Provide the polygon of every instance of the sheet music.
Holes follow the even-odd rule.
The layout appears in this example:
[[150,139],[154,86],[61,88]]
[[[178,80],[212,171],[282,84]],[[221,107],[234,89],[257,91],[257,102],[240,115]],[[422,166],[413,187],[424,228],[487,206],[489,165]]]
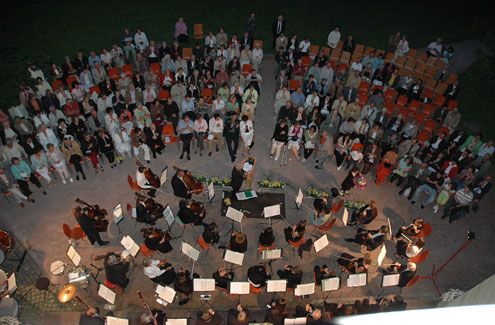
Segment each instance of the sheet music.
[[332,277],[334,278],[323,279],[321,285],[322,291],[324,292],[329,291],[338,290],[340,285],[340,278],[338,277]]
[[121,203],[118,204],[118,205],[114,207],[113,212],[113,222],[116,224],[120,223],[124,217],[123,211]]
[[7,283],[7,287],[10,294],[11,294],[17,289],[17,285],[15,273],[12,273],[8,278]]
[[168,225],[171,226],[175,219],[175,217],[169,205],[167,205],[164,210],[163,213],[163,215]]
[[230,282],[230,294],[249,294],[250,292],[249,287],[250,289],[250,283],[248,282]]
[[301,317],[297,318],[285,318],[284,321],[284,325],[305,325],[307,322],[307,318],[305,317]]
[[382,281],[382,287],[396,286],[399,284],[400,274],[391,274],[389,275],[384,275]]
[[279,216],[281,214],[280,209],[280,204],[276,204],[278,205],[275,205],[264,207],[264,213],[263,211],[264,218],[270,218],[275,216]]
[[242,266],[244,257],[244,254],[226,249],[224,259],[227,262]]
[[123,237],[121,241],[122,246],[134,257],[136,256],[139,251],[140,247],[136,243],[130,236],[127,235]]
[[172,303],[174,298],[176,294],[176,291],[172,288],[168,286],[165,286],[157,285],[157,287],[155,291],[158,295],[158,297],[168,303]]
[[214,196],[215,198],[215,193],[214,186],[213,182],[209,182],[211,183],[209,184],[207,190],[208,188],[208,199],[209,201],[213,200]]
[[194,291],[215,291],[215,280],[213,279],[208,279],[194,278],[193,281],[193,285]]
[[164,324],[169,325],[187,325],[187,319],[167,319],[166,323]]
[[116,296],[115,292],[109,289],[109,288],[102,284],[100,284],[98,292],[98,295],[104,299],[111,304],[114,304]]
[[229,206],[226,213],[226,217],[237,222],[241,223],[244,216],[243,212]]
[[315,291],[315,283],[308,283],[306,284],[301,284],[297,285],[294,292],[295,296],[300,296],[313,294]]
[[390,220],[391,219],[387,218],[388,219],[389,231],[391,237],[393,237],[392,229]]
[[76,266],[78,266],[81,260],[81,256],[79,254],[72,245],[70,245],[67,252],[67,255],[74,264]]
[[156,298],[156,302],[164,306],[168,306],[168,303],[162,299],[158,297]]
[[187,256],[195,261],[197,261],[199,257],[200,251],[195,248],[189,244],[185,242],[182,242],[181,251]]
[[276,259],[282,258],[282,249],[275,249],[271,250],[263,250],[262,253],[262,258],[263,260]]
[[386,256],[387,251],[385,245],[383,244],[379,254],[377,258],[377,265],[380,267],[383,261]]
[[129,320],[127,319],[114,317],[110,316],[106,316],[106,325],[127,325],[129,324]]
[[350,274],[347,280],[347,285],[348,287],[352,287],[365,286],[367,283],[367,273],[360,273],[358,274]]
[[267,280],[267,292],[285,292],[287,288],[287,280]]
[[344,207],[343,216],[342,215],[342,220],[345,226],[347,226],[348,220],[348,211],[346,207]]
[[303,201],[303,197],[304,199],[303,193],[300,187],[297,195],[295,199],[296,204],[298,207],[301,206],[301,205]]
[[166,166],[162,171],[160,177],[160,188],[162,185],[166,183],[167,179],[168,166]]
[[317,253],[323,249],[327,246],[329,245],[328,237],[325,233],[323,236],[318,239],[314,242],[314,246],[316,253]]

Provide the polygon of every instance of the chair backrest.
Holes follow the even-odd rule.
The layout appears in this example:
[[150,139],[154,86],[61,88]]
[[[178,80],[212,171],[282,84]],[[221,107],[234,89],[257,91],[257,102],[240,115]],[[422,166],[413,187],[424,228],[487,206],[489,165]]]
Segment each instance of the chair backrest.
[[132,190],[133,186],[133,179],[131,175],[128,175],[127,178],[128,184],[131,188]]
[[140,244],[140,253],[144,255],[142,256],[148,257],[152,257],[154,253],[154,251],[150,250],[145,244],[144,242]]
[[71,234],[72,239],[77,240],[79,240],[86,236],[86,235],[82,229],[80,225],[77,225],[72,229]]
[[118,68],[114,67],[108,69],[108,74],[111,79],[116,80],[120,78],[118,77],[120,77]]
[[150,68],[151,72],[155,74],[156,75],[158,75],[160,73],[161,69],[161,67],[159,63],[151,63]]
[[192,48],[183,48],[183,52],[182,57],[187,60],[191,58],[192,54]]
[[420,280],[420,276],[416,275],[418,276],[415,276],[407,283],[406,287],[410,287],[417,283]]
[[63,225],[63,231],[65,235],[66,235],[68,239],[72,239],[71,234],[71,229],[69,225],[65,223]]
[[317,45],[311,45],[309,49],[309,54],[310,56],[314,56],[318,55],[319,50],[319,46]]
[[202,249],[207,249],[211,246],[204,240],[204,238],[202,235],[198,237],[197,242]]
[[426,223],[423,227],[422,231],[421,232],[418,236],[418,237],[425,238],[429,236],[432,232],[432,225],[430,223]]
[[307,68],[312,65],[312,59],[308,56],[304,56],[301,58],[303,66]]
[[354,49],[353,53],[356,54],[362,54],[364,52],[365,48],[365,46],[361,44],[357,44]]
[[126,209],[128,212],[132,210],[132,205],[128,203],[127,202]]
[[429,250],[423,250],[423,251],[414,257],[410,259],[409,258],[409,262],[418,263],[424,262],[428,256],[429,254]]
[[328,221],[317,229],[324,231],[329,231],[334,225],[337,219],[335,218],[331,219],[333,220]]

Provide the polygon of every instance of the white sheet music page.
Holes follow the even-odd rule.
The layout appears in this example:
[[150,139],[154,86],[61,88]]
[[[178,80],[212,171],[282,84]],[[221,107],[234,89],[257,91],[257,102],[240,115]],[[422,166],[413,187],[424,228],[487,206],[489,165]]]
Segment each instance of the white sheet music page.
[[232,263],[237,265],[242,266],[244,257],[244,254],[229,250],[230,249],[226,249],[225,252],[224,260],[227,262]]
[[271,250],[263,250],[262,253],[262,258],[263,260],[274,259],[282,258],[282,249],[275,249]]
[[79,254],[72,245],[70,245],[67,252],[67,255],[74,264],[76,266],[78,266],[81,260],[81,256]]
[[294,293],[295,296],[301,296],[313,294],[315,291],[315,283],[308,283],[306,284],[300,284],[296,286]]
[[347,285],[348,287],[352,287],[365,286],[367,283],[367,273],[360,273],[358,274],[350,274],[347,280]]
[[349,217],[348,211],[346,207],[344,207],[344,209],[342,219],[344,225],[347,226],[348,220],[348,215]]
[[122,206],[120,202],[118,205],[114,207],[113,212],[113,220],[115,224],[117,224],[122,220],[124,216]]
[[249,286],[250,286],[249,282],[231,282],[230,285],[230,294],[248,294],[250,293]]
[[328,237],[325,233],[323,236],[318,239],[314,242],[314,247],[317,254],[319,252],[327,246],[329,245]]
[[187,323],[187,319],[167,319],[166,323],[164,324],[169,325],[188,325]]
[[134,257],[136,256],[139,251],[140,248],[134,240],[129,236],[124,236],[121,241],[122,246],[127,250],[128,250],[130,254]]
[[237,222],[241,223],[244,215],[243,212],[231,207],[228,207],[226,214],[226,217]]
[[339,289],[340,282],[340,278],[338,277],[333,277],[335,278],[330,278],[322,280],[322,285],[321,283],[322,290],[323,292],[337,290]]
[[102,284],[100,284],[98,292],[98,295],[104,299],[111,304],[114,304],[116,296],[115,292],[109,289],[109,288]]
[[399,283],[400,278],[400,274],[392,274],[388,275],[384,275],[382,281],[382,287],[397,286]]
[[129,324],[129,320],[128,319],[120,318],[109,316],[107,316],[106,319],[107,323],[105,324],[110,325],[127,325]]
[[280,209],[280,204],[276,204],[278,205],[275,205],[264,207],[264,214],[263,212],[264,218],[270,218],[275,216],[279,216],[281,214]]
[[168,303],[172,303],[174,298],[176,294],[176,291],[172,288],[168,286],[165,286],[157,285],[157,287],[155,291],[158,295],[158,297]]
[[215,291],[215,280],[213,279],[208,279],[194,278],[193,281],[193,285],[194,291]]
[[163,212],[163,215],[168,225],[171,226],[175,219],[174,215],[169,205],[167,205]]
[[302,204],[304,196],[303,197],[303,193],[300,187],[297,195],[295,199],[296,204],[299,206]]
[[379,254],[377,258],[377,265],[380,267],[383,261],[386,256],[387,251],[385,245],[383,244]]
[[182,242],[181,251],[187,256],[195,261],[197,261],[199,257],[200,251],[195,248],[189,244],[185,242]]
[[267,283],[267,292],[285,292],[287,287],[287,280],[268,280]]

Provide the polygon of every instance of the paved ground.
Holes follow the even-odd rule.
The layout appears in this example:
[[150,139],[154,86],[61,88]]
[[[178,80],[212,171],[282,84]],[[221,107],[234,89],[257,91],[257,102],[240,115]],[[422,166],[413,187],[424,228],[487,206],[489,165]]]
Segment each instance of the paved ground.
[[[372,199],[377,201],[379,206],[379,216],[369,227],[373,230],[386,223],[386,217],[390,218],[393,229],[408,223],[417,216],[422,216],[433,225],[433,233],[427,240],[426,249],[431,250],[428,259],[418,267],[418,274],[428,274],[434,264],[440,264],[465,240],[467,229],[475,231],[477,238],[470,247],[451,263],[438,278],[438,284],[443,291],[452,288],[467,290],[494,273],[495,263],[492,252],[494,226],[490,216],[495,192],[491,192],[482,204],[480,214],[475,214],[451,224],[435,215],[428,209],[422,210],[397,195],[397,189],[389,184],[378,187],[371,183],[365,191],[354,190],[350,198],[368,201]],[[116,169],[106,169],[102,175],[89,175],[88,180],[67,185],[57,184],[48,188],[48,196],[36,195],[37,203],[22,209],[3,200],[0,203],[0,221],[27,248],[33,260],[44,273],[49,272],[49,265],[57,259],[72,265],[66,255],[68,243],[62,231],[62,223],[75,224],[70,214],[74,198],[79,197],[91,203],[98,203],[109,210],[118,203],[133,203],[134,195],[128,188],[126,178],[128,174],[134,175],[136,166],[133,161],[128,161]],[[324,170],[314,170],[312,160],[304,163],[292,162],[286,167],[281,167],[269,158],[269,142],[275,121],[272,114],[274,85],[273,81],[273,58],[268,56],[262,68],[263,84],[256,115],[254,154],[257,158],[256,179],[266,176],[287,181],[286,198],[288,221],[293,223],[306,216],[306,211],[290,209],[297,189],[312,185],[323,190],[338,186],[345,176],[345,171],[337,172],[334,164],[328,164]],[[355,229],[350,227],[345,228],[339,221],[329,234],[331,244],[317,256],[306,254],[303,262],[289,250],[284,252],[285,261],[273,262],[274,273],[285,263],[299,265],[304,269],[304,282],[312,282],[312,269],[315,263],[325,263],[336,269],[335,256],[345,252],[360,256],[359,247],[344,242],[344,238],[354,235]],[[158,171],[166,165],[176,165],[206,176],[229,177],[232,166],[226,150],[216,153],[210,158],[193,154],[193,161],[179,161],[176,145],[165,148],[165,154],[150,163],[153,170]],[[143,292],[146,302],[153,307],[158,307],[153,298],[154,284],[143,275],[141,264],[142,258],[139,254],[130,275],[131,281],[126,293],[117,297],[114,313],[122,315],[135,315],[143,310],[136,293],[137,288]],[[399,293],[398,288],[388,288],[382,294],[381,277],[374,266],[369,272],[368,286],[352,289],[343,287],[327,296],[332,301],[351,302],[358,298]],[[246,219],[242,227],[247,233],[249,244],[243,267],[235,270],[237,280],[245,280],[247,268],[257,262],[256,245],[258,234],[266,225],[260,220]],[[110,246],[94,248],[83,242],[78,243],[77,249],[82,256],[82,263],[95,273],[90,265],[92,254],[103,254],[111,250],[123,250],[119,243],[123,236],[113,224],[105,236],[112,242]],[[423,281],[413,287],[402,290],[402,296],[418,306],[435,302],[437,297],[431,282]],[[211,249],[207,257],[202,253],[194,271],[208,278],[222,262],[222,250]],[[194,244],[197,235],[188,229],[182,239],[173,240],[174,250],[165,256],[174,262],[182,261],[184,257],[180,252],[180,240]],[[95,304],[103,308],[104,301],[96,296],[97,284],[91,279],[89,289],[80,289],[79,294],[88,304]],[[123,234],[129,234],[139,243],[142,239],[140,231],[142,225],[126,219],[120,227]],[[228,297],[222,293],[215,296],[212,303],[217,309],[228,309],[235,306],[237,298]],[[243,296],[240,301],[247,306],[262,306],[273,297],[270,293],[257,296]],[[176,212],[178,200],[172,197],[170,184],[166,184],[157,197],[160,203],[169,204]],[[207,208],[207,221],[215,221],[221,226],[225,220],[219,215],[221,201],[217,200]],[[181,307],[174,305],[166,308],[185,315],[186,310],[197,310],[203,303],[195,296],[189,304]],[[285,247],[282,229],[287,225],[283,220],[273,223],[277,234],[276,246]],[[61,306],[53,300],[52,306],[41,311],[68,310],[77,310],[82,308],[72,304]],[[387,242],[388,253],[384,263],[392,262],[395,249],[393,242]],[[67,278],[51,276],[53,284],[64,284]],[[323,295],[318,291],[308,300],[321,301]],[[30,315],[23,318],[37,324],[41,319]],[[286,298],[293,304],[300,302],[289,293]],[[191,262],[185,262],[183,266],[191,269]],[[372,252],[372,257],[375,262],[378,252]],[[165,227],[165,220],[160,220],[159,225]],[[101,273],[97,280],[104,281]],[[36,279],[33,274],[29,279]]]

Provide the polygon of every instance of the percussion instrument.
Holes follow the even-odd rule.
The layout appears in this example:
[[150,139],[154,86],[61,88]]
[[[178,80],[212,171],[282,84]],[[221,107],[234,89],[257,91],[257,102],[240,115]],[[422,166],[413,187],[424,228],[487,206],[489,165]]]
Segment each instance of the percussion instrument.
[[65,267],[65,263],[62,263],[64,262],[58,260],[53,262],[50,267],[50,272],[54,275],[59,275],[63,274]]
[[13,236],[9,233],[7,231],[1,230],[0,231],[0,250],[6,255],[14,249],[15,245],[15,240]]
[[89,284],[89,279],[90,275],[83,266],[78,266],[73,268],[68,271],[68,281],[69,283],[73,283],[79,285],[83,288],[87,288]]
[[69,301],[73,299],[76,295],[77,291],[77,287],[73,284],[66,284],[65,286],[60,289],[57,295],[57,298],[59,302],[64,303]]

